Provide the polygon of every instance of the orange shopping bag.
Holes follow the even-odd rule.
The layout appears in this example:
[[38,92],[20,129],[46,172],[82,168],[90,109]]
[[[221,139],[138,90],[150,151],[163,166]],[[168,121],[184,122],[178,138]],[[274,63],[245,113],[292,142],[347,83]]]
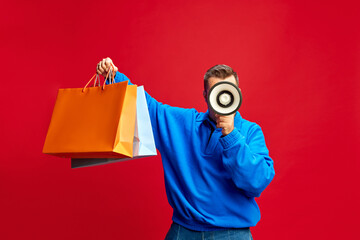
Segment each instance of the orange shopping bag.
[[[59,89],[49,128],[47,134],[43,150],[43,153],[49,154],[61,157],[76,158],[105,158],[114,157],[118,158],[127,157],[133,157],[133,141],[135,128],[136,112],[136,105],[137,85],[128,85],[128,82],[123,82],[106,85],[96,87],[95,84],[98,78],[98,74],[93,76],[84,88],[63,89]],[[94,87],[86,87],[95,76]]]

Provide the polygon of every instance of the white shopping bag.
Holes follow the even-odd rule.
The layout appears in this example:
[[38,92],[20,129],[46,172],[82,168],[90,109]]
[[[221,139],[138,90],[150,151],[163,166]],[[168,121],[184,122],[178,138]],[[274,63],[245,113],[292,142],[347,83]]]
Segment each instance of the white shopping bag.
[[71,158],[71,168],[76,168],[92,166],[100,165],[117,162],[157,155],[151,123],[147,104],[144,89],[142,85],[137,88],[136,116],[136,120],[134,136],[133,149],[133,156],[135,157],[129,158]]

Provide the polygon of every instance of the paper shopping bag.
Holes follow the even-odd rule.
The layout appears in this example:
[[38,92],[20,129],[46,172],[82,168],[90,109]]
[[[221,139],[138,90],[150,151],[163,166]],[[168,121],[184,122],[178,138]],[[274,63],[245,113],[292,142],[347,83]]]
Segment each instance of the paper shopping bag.
[[136,114],[136,120],[134,137],[133,148],[133,158],[85,158],[87,159],[73,158],[71,160],[71,167],[75,168],[100,165],[117,162],[145,157],[157,155],[154,139],[150,118],[147,104],[144,90],[143,86],[137,87]]
[[110,157],[117,158],[133,156],[133,140],[135,127],[136,111],[136,103],[137,87],[134,85],[128,85],[128,81],[114,84],[87,88],[59,89],[50,124],[47,134],[43,150],[44,153],[62,157],[77,158],[101,158]]

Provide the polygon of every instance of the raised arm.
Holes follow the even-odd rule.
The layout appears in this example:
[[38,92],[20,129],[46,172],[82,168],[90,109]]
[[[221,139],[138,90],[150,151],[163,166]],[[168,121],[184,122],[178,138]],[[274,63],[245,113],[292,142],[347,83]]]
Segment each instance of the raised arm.
[[[173,126],[182,126],[187,118],[192,119],[188,116],[196,113],[195,109],[186,109],[174,107],[162,103],[158,101],[152,97],[145,91],[146,99],[147,103],[156,145],[157,148],[161,153],[164,148],[168,148],[169,142],[173,142],[176,140],[176,136],[177,132],[175,131]],[[116,71],[115,79],[115,83],[124,81],[128,81],[130,85],[132,84],[128,77],[122,73],[118,72],[118,68],[114,64],[110,58],[105,58],[97,64],[97,68],[96,69],[97,73],[105,77],[106,77],[112,65]]]

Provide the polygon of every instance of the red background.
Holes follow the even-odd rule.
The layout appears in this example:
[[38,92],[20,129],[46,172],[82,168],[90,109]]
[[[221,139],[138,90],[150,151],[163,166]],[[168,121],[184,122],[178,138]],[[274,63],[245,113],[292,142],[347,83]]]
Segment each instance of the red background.
[[216,1],[84,1],[3,1],[0,12],[2,87],[1,94],[0,239],[163,239],[171,222],[171,209],[166,200],[160,156],[90,168],[70,169],[70,161],[41,154],[58,88],[82,87],[93,74],[97,63],[104,57],[111,57],[115,63],[132,81],[141,85],[159,101],[182,107],[194,107],[200,111],[206,111],[206,106],[202,96],[203,75],[208,68],[219,63],[229,64],[238,72],[244,99],[240,112],[244,118],[256,122],[262,126],[270,153],[275,163],[276,177],[258,200],[263,219],[252,230],[255,239],[353,239],[358,235],[359,199],[359,177],[360,69],[359,4],[355,1]]

